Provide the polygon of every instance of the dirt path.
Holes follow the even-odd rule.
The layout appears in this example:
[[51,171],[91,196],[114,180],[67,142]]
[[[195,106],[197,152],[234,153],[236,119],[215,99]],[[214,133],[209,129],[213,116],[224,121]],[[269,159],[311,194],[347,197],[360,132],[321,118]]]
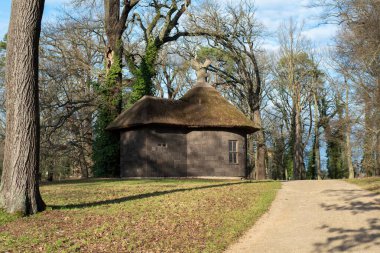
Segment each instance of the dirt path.
[[320,252],[347,252],[380,253],[380,196],[361,189],[354,185],[341,181],[326,180],[324,181],[300,181],[284,182],[282,187],[269,212],[262,217],[253,228],[242,237],[237,244],[231,246],[226,252],[230,253],[262,253],[269,252],[273,253]]

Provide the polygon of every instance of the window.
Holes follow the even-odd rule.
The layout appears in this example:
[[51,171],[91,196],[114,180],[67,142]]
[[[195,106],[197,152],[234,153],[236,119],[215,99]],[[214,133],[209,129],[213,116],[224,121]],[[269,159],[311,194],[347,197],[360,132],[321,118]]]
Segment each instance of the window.
[[157,145],[158,147],[167,148],[167,144],[165,143],[158,143]]
[[232,164],[236,164],[238,163],[237,152],[237,140],[230,140],[228,141],[229,145],[229,163]]

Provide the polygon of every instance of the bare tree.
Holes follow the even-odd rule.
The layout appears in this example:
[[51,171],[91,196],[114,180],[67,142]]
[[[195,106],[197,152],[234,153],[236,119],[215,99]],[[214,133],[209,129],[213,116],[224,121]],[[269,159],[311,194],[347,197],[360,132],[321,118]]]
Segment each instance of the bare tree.
[[[125,31],[127,27],[127,23],[129,15],[132,9],[137,5],[140,0],[125,0],[121,6],[121,0],[104,0],[104,10],[105,16],[104,20],[105,26],[105,32],[107,36],[107,41],[105,57],[106,55],[106,73],[108,73],[112,65],[117,60],[121,68],[121,61],[123,53],[122,36]],[[119,78],[120,86],[121,84],[121,72]]]
[[[221,79],[215,81],[217,85],[222,85],[239,94],[239,99],[245,109],[242,108],[257,125],[262,127],[261,109],[262,93],[264,70],[264,64],[260,64],[260,56],[262,52],[260,48],[261,37],[263,33],[263,27],[256,19],[254,3],[246,2],[241,2],[236,5],[228,5],[223,9],[218,7],[216,3],[209,3],[203,6],[199,15],[194,15],[191,20],[192,28],[195,31],[203,32],[208,35],[208,47],[204,48],[200,53],[207,57],[214,59],[215,63],[209,66],[209,70],[216,73]],[[256,179],[266,179],[266,167],[265,162],[266,150],[264,128],[254,134],[257,145],[257,155],[255,161],[255,171],[251,173],[250,178],[255,173]]]
[[352,180],[355,176],[352,160],[352,156],[351,135],[351,121],[349,111],[349,87],[347,82],[345,79],[345,156],[348,169],[348,177]]
[[0,41],[0,175],[2,172],[3,162],[4,150],[5,128],[5,95],[4,90],[5,74],[5,70],[6,40],[6,36],[5,36],[3,41]]
[[[68,166],[70,175],[85,178],[92,175],[91,171],[92,161],[93,120],[95,116],[96,105],[98,102],[95,90],[98,82],[98,76],[103,70],[104,51],[103,32],[101,24],[84,16],[76,20],[63,14],[61,23],[46,24],[41,34],[40,67],[41,141],[41,172],[48,173],[48,179],[61,176],[63,163]],[[62,158],[66,158],[66,162],[62,159],[58,161],[55,157],[59,154]]]
[[[140,46],[129,42],[133,41],[133,36],[126,36],[130,45],[125,45],[126,54],[125,58],[128,69],[134,78],[133,83],[133,90],[130,96],[130,104],[132,104],[145,95],[154,95],[155,91],[154,80],[157,74],[157,63],[160,51],[167,45],[183,37],[192,36],[196,36],[206,34],[202,31],[196,32],[187,30],[180,22],[181,18],[187,13],[191,3],[191,0],[155,0],[150,2],[145,9],[140,9],[134,13],[133,18],[134,23],[139,27],[142,37],[139,41]],[[149,14],[141,13],[141,12],[143,10]]]
[[[372,175],[380,174],[380,132],[378,127],[380,120],[378,111],[380,110],[380,86],[380,28],[378,24],[380,23],[380,1],[374,0],[348,0],[346,1],[318,0],[316,6],[325,8],[322,17],[324,21],[338,23],[341,27],[336,42],[336,49],[335,60],[338,61],[344,76],[347,81],[355,84],[356,88],[356,94],[364,96],[362,98],[365,103],[363,110],[366,116],[362,118],[365,134],[365,139],[363,163],[364,168],[368,166],[367,174]],[[372,120],[370,121],[363,119],[371,116],[368,114],[372,114]],[[373,139],[377,140],[371,145]]]
[[291,19],[289,24],[282,27],[279,32],[280,49],[278,58],[274,64],[272,85],[276,90],[269,95],[271,100],[286,128],[289,132],[290,142],[289,144],[293,161],[293,175],[294,179],[305,179],[306,175],[304,156],[304,151],[311,134],[313,120],[312,117],[312,88],[317,70],[315,63],[309,53],[309,43],[301,34],[302,29],[297,26]]
[[[117,141],[119,136],[105,131],[105,127],[122,111],[122,96],[123,84],[122,79],[123,67],[122,60],[124,60],[129,73],[132,77],[131,83],[132,88],[128,98],[128,107],[145,95],[155,95],[154,79],[157,73],[157,62],[160,50],[162,50],[164,45],[174,41],[181,37],[194,35],[180,29],[179,21],[190,5],[191,0],[184,0],[126,1],[121,5],[120,0],[104,1],[105,7],[105,30],[107,35],[106,66],[106,76],[99,93],[104,97],[103,102],[99,107],[97,120],[95,129],[97,133],[94,143],[94,170],[99,171],[98,175],[118,175],[119,153]],[[134,7],[133,14],[130,20],[129,15]],[[138,46],[132,41],[139,40]],[[107,158],[104,154],[110,154]]]
[[[320,143],[320,113],[319,102],[321,94],[323,96],[320,85],[321,85],[319,76],[321,73],[316,69],[313,74],[312,95],[311,93],[313,104],[314,110],[313,114],[314,120],[314,135],[313,146],[312,151],[313,149],[314,164],[311,165],[314,167],[314,172],[312,176],[312,179],[316,179],[321,180],[321,166]],[[310,160],[309,163],[311,162]]]
[[179,97],[185,90],[189,88],[189,84],[192,84],[189,60],[183,58],[180,54],[181,47],[169,47],[161,51],[157,66],[157,75],[154,79],[156,90],[157,96],[162,97],[166,97],[170,99],[174,99]]
[[95,176],[119,176],[119,163],[120,159],[119,140],[118,134],[112,133],[105,130],[108,124],[118,116],[122,112],[123,92],[123,66],[122,61],[124,53],[123,50],[123,42],[122,37],[127,28],[129,22],[128,18],[133,8],[138,4],[140,0],[104,0],[104,26],[106,37],[105,64],[105,77],[97,88],[97,92],[101,101],[98,105],[97,112],[97,116],[95,124],[95,135],[93,147],[93,156],[94,164],[93,168]]
[[6,70],[5,70],[6,50],[6,45],[7,45],[6,41],[6,37],[5,35],[3,41],[0,41],[0,139],[4,141],[5,135],[5,95],[4,91],[5,83],[5,76]]
[[11,16],[8,37],[6,66],[7,70],[6,79],[6,87],[7,91],[6,98],[7,117],[5,147],[5,156],[1,183],[0,188],[0,206],[10,213],[32,214],[45,209],[45,205],[41,197],[39,190],[38,176],[39,168],[39,129],[38,76],[38,50],[42,16],[44,5],[44,0],[33,0],[27,1],[17,0],[13,0],[12,5]]

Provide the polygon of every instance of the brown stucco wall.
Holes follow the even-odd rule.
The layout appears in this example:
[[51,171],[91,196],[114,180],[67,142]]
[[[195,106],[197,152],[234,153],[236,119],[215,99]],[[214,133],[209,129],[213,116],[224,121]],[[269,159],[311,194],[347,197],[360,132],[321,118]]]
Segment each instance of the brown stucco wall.
[[[158,128],[156,129],[149,129],[146,138],[146,143],[148,152],[147,159],[147,176],[152,177],[186,177],[186,163],[187,159],[186,148],[186,132],[179,130],[167,128]],[[165,147],[162,146],[164,143]]]
[[120,161],[120,169],[121,177],[142,177],[146,176],[147,151],[146,142],[146,136],[148,132],[148,129],[140,129],[135,131],[125,131],[120,133],[120,152],[121,156]]
[[[187,172],[188,176],[210,176],[233,177],[244,177],[245,175],[246,162],[245,141],[245,135],[235,132],[203,130],[205,131],[192,131],[187,134],[187,152],[188,156],[187,167]],[[237,140],[238,150],[238,164],[229,164],[228,140]]]
[[[246,162],[246,154],[245,150],[246,142],[246,134],[233,130],[207,129],[192,130],[186,129],[179,129],[167,127],[147,127],[121,132],[120,136],[121,140],[121,177],[175,177],[198,176],[239,177],[245,176]],[[238,140],[238,164],[229,164],[228,155],[228,140]]]

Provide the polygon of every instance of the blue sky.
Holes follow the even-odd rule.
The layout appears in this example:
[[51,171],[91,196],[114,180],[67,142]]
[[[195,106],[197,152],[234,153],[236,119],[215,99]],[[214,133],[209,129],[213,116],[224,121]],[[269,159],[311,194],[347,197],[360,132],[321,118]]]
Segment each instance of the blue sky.
[[[7,32],[9,23],[11,8],[11,0],[0,0],[0,38],[2,39]],[[45,21],[52,18],[58,14],[59,10],[60,7],[69,2],[69,0],[45,0],[45,7],[44,12],[43,21]]]
[[[324,47],[333,44],[331,40],[337,32],[337,25],[317,25],[320,21],[318,18],[322,9],[316,8],[311,8],[307,7],[313,0],[256,0],[255,3],[257,9],[256,14],[259,21],[263,23],[267,30],[274,33],[273,35],[276,36],[276,31],[281,24],[288,21],[291,18],[299,24],[304,24],[304,30],[303,34],[319,47]],[[275,40],[271,40],[267,42],[266,48],[273,48],[273,49],[277,47]]]
[[[311,0],[255,0],[255,4],[257,8],[256,15],[257,13],[258,20],[264,24],[268,31],[272,33],[273,38],[265,42],[265,47],[269,49],[276,49],[277,45],[274,38],[276,35],[276,31],[280,24],[292,18],[299,23],[305,22],[304,31],[304,35],[310,39],[319,47],[324,47],[330,44],[332,44],[331,39],[336,32],[336,25],[329,25],[317,26],[318,21],[316,18],[320,10],[306,7]],[[10,16],[11,0],[0,0],[0,38],[2,39],[7,30]],[[52,19],[59,13],[59,8],[71,0],[46,0],[43,22],[47,20]],[[221,0],[221,2],[228,2],[231,0]]]

